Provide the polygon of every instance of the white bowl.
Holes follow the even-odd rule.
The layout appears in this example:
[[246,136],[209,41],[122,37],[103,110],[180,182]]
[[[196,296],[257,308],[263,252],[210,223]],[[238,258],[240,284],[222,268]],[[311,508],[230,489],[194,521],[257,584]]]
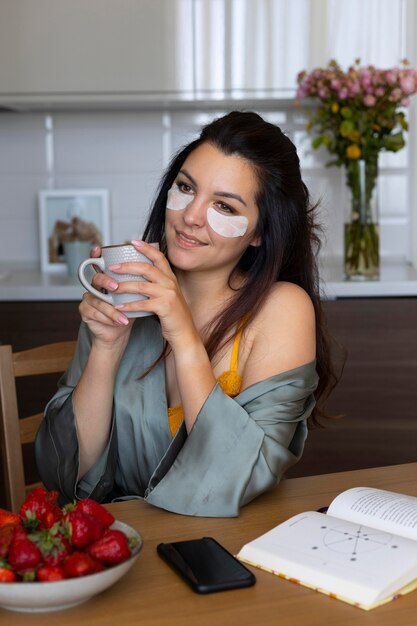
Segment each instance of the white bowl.
[[33,612],[60,610],[74,606],[85,601],[109,587],[119,580],[132,566],[136,560],[143,545],[143,539],[137,531],[123,522],[115,521],[111,528],[122,530],[127,536],[136,538],[138,542],[132,552],[132,556],[127,560],[115,566],[98,573],[86,576],[59,581],[49,582],[30,582],[0,583],[0,607],[11,610]]

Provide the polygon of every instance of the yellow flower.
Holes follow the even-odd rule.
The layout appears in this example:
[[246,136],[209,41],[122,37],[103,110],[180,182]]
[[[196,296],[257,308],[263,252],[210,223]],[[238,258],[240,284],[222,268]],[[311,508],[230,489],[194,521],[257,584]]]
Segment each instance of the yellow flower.
[[355,160],[359,159],[361,155],[361,151],[358,145],[354,144],[350,144],[346,149],[346,156],[350,159]]
[[339,110],[339,104],[335,102],[334,101],[331,105],[331,109],[332,113],[337,113]]
[[361,136],[359,132],[355,130],[353,130],[350,134],[349,132],[348,138],[351,142],[358,143],[360,142],[361,138]]

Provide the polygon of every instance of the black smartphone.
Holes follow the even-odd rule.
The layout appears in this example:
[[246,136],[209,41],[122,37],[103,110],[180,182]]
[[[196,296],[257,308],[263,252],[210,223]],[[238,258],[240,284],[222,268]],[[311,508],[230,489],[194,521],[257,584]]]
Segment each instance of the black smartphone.
[[210,537],[204,537],[199,539],[169,543],[160,543],[157,547],[158,554],[179,573],[196,593],[208,593],[252,586],[256,580],[255,575],[214,539]]

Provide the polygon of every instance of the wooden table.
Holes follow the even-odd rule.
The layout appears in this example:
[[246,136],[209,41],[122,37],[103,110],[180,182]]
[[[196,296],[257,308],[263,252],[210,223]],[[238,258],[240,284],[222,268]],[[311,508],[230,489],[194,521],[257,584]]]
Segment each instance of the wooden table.
[[216,593],[204,596],[193,593],[188,587],[156,554],[156,544],[161,542],[213,536],[233,553],[237,553],[243,544],[297,513],[327,505],[340,491],[355,486],[377,487],[417,496],[417,463],[285,480],[273,491],[265,494],[244,508],[239,518],[223,519],[185,517],[154,508],[141,501],[132,501],[108,505],[116,517],[138,529],[144,538],[144,547],[136,563],[124,578],[111,588],[85,603],[73,608],[57,612],[37,614],[18,613],[0,610],[0,624],[15,626],[48,624],[55,626],[122,626],[126,625],[151,626],[246,626],[277,625],[282,626],[343,625],[414,626],[417,622],[417,592],[369,612],[366,612],[256,569],[257,582],[253,588]]

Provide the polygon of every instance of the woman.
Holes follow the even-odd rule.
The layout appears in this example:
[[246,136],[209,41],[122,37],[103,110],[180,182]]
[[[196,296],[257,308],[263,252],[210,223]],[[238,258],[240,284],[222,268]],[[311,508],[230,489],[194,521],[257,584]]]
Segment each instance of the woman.
[[[241,506],[274,485],[301,456],[307,432],[307,418],[321,415],[320,401],[327,395],[333,379],[320,311],[314,250],[317,244],[308,192],[302,180],[295,146],[280,130],[254,113],[233,112],[204,127],[199,138],[179,152],[163,177],[142,241],[132,243],[155,264],[129,263],[112,269],[116,272],[143,275],[149,282],[118,283],[99,272],[92,283],[100,290],[141,293],[149,299],[115,307],[86,293],[79,307],[82,321],[76,354],[45,414],[36,442],[37,463],[46,487],[58,489],[65,500],[90,497],[100,501],[123,497],[142,497],[151,504],[182,514],[210,516],[236,516]],[[152,316],[133,321],[124,315],[131,310],[151,312]],[[160,242],[160,252],[146,242]]]

